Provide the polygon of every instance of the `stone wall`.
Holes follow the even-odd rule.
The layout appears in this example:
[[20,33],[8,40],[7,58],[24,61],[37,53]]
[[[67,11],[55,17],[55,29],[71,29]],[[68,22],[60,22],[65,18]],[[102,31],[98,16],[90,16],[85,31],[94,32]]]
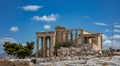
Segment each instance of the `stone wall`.
[[34,66],[31,62],[30,64],[30,59],[0,59],[0,66]]
[[60,57],[63,56],[61,57],[70,56],[75,56],[88,55],[94,55],[99,54],[99,51],[97,51],[93,49],[89,49],[81,48],[72,47],[68,48],[62,47],[61,48],[57,50],[59,58]]

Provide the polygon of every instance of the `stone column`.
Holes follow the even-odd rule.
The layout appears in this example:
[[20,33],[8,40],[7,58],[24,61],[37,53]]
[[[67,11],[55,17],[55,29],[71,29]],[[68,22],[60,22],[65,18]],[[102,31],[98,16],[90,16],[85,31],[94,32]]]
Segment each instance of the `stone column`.
[[43,37],[41,37],[41,57],[43,57]]
[[90,36],[89,41],[91,45],[91,49],[93,49],[93,47],[92,38]]
[[73,37],[72,30],[70,34],[71,36],[70,37],[72,45],[73,47]]
[[78,42],[77,33],[77,29],[76,32],[76,40],[75,44],[76,42],[76,47],[78,47]]
[[56,42],[60,41],[61,39],[60,31],[56,31]]
[[51,49],[50,51],[51,47],[51,39],[50,41],[51,38],[49,36],[49,58],[51,54],[50,55]]
[[81,30],[81,45],[84,46],[84,41],[83,30]]
[[100,52],[102,56],[102,34],[100,34],[101,45],[101,49]]
[[39,44],[39,38],[37,36],[36,41],[36,58],[38,58],[38,54]]
[[60,38],[61,36],[60,41],[63,41],[63,31],[60,32]]
[[66,41],[68,41],[68,33],[66,31]]
[[63,41],[67,40],[66,39],[66,32],[64,30],[63,35]]
[[47,57],[47,38],[45,38],[45,57]]
[[43,38],[43,57],[45,57],[45,35]]
[[50,52],[49,50],[49,56],[52,57],[53,55],[53,37],[51,35],[50,40],[50,50],[49,48]]
[[58,36],[57,38],[58,32],[57,30],[56,32],[56,36],[55,39],[56,37],[55,42],[56,40],[55,44],[58,40]]

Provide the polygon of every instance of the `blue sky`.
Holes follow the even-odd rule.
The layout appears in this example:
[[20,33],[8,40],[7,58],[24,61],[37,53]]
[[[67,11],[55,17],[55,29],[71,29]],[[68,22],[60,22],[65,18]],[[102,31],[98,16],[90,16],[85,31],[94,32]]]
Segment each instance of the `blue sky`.
[[[42,31],[49,31],[54,30],[54,27],[60,25],[67,27],[68,29],[73,28],[83,28],[92,32],[99,32],[103,33],[103,48],[106,49],[111,46],[112,40],[112,38],[114,38],[113,43],[114,41],[114,48],[120,48],[120,0],[0,0],[0,41],[0,45],[1,49],[3,49],[3,47],[2,46],[5,41],[15,42],[24,44],[27,41],[34,41],[35,43],[36,39],[35,32]],[[113,35],[112,36],[112,31],[115,34]],[[0,50],[2,52],[4,51],[2,50]]]

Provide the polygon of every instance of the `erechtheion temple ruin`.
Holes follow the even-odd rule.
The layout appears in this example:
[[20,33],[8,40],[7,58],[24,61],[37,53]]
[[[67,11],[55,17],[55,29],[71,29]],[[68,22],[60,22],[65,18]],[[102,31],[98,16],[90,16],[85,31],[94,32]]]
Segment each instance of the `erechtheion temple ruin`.
[[[40,56],[37,54],[39,53],[38,50],[40,50],[39,46],[41,45],[41,51],[42,57],[50,57],[54,56],[54,46],[56,42],[61,41],[66,41],[71,42],[71,43],[73,47],[82,48],[88,48],[89,51],[90,48],[96,50],[100,52],[102,52],[102,34],[100,33],[92,33],[83,29],[66,29],[65,27],[61,26],[57,26],[56,28],[55,26],[55,31],[41,32],[36,32],[36,39],[37,37],[36,44],[36,57]],[[48,51],[49,49],[49,53]]]

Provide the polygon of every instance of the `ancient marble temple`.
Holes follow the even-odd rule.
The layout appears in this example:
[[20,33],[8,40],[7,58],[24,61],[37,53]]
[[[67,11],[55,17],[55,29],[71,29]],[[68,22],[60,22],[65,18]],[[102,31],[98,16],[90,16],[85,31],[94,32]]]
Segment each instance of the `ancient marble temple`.
[[[75,47],[79,48],[83,48],[87,47],[89,51],[89,49],[91,49],[98,50],[96,51],[102,52],[102,34],[100,33],[92,33],[83,29],[80,28],[76,29],[66,29],[65,27],[61,26],[57,26],[56,28],[55,26],[55,31],[41,32],[36,32],[36,45],[37,43],[36,48],[36,57],[39,57],[39,53],[38,50],[41,50],[41,57],[50,57],[54,56],[54,44],[55,46],[56,42],[61,41],[66,41],[71,42],[72,46]],[[41,44],[41,49],[39,49],[39,47]]]

